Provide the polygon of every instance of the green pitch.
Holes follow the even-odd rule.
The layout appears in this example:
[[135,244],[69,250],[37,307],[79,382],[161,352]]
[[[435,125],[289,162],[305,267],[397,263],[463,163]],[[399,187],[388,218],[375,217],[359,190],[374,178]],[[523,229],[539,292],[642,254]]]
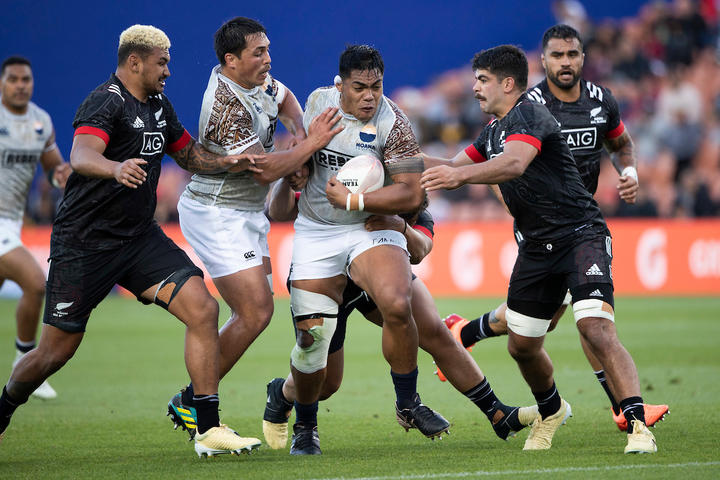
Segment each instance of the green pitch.
[[[572,316],[567,314],[545,344],[554,362],[557,386],[573,408],[574,416],[557,433],[550,452],[522,452],[526,430],[506,443],[496,438],[482,413],[448,384],[436,380],[432,360],[423,352],[419,359],[419,388],[423,401],[452,421],[451,435],[433,443],[414,431],[407,433],[394,422],[394,396],[388,368],[380,352],[380,330],[357,315],[350,320],[346,345],[346,369],[343,387],[331,400],[321,403],[319,415],[322,457],[291,458],[287,450],[274,451],[264,447],[250,456],[198,459],[184,432],[174,430],[165,414],[167,401],[188,380],[183,361],[183,326],[159,307],[144,307],[132,300],[115,298],[104,301],[91,318],[82,346],[67,366],[50,379],[60,397],[47,403],[34,398],[18,410],[0,446],[0,478],[126,478],[369,479],[486,478],[719,478],[720,466],[720,298],[667,299],[625,298],[617,300],[619,335],[637,363],[645,401],[670,404],[671,414],[654,429],[659,450],[655,455],[623,456],[625,437],[612,422],[606,398],[582,354]],[[221,385],[221,419],[244,436],[262,437],[261,422],[265,398],[265,384],[273,377],[286,375],[293,336],[287,301],[278,301],[273,322]],[[500,398],[507,404],[535,403],[500,338],[482,341],[472,352]],[[0,384],[6,381],[14,354],[14,301],[1,300],[0,309]],[[455,312],[469,318],[496,305],[497,300],[439,299],[438,308],[444,314]]]

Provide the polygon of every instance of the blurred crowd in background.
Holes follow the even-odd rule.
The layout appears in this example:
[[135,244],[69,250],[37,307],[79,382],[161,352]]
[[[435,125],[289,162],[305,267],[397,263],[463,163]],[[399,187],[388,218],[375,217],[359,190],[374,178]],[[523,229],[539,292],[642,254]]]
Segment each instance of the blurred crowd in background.
[[[639,202],[635,205],[627,205],[619,199],[616,189],[618,175],[608,158],[603,163],[596,199],[607,217],[625,217],[688,218],[717,216],[720,212],[720,49],[718,33],[719,0],[655,0],[643,6],[636,17],[594,23],[588,17],[582,3],[576,0],[558,0],[552,4],[557,22],[570,24],[581,33],[585,47],[584,79],[609,87],[619,103],[622,118],[635,144],[640,182]],[[409,116],[424,152],[429,155],[450,158],[473,141],[489,119],[481,110],[472,93],[473,76],[468,64],[438,76],[431,84],[421,88],[407,87],[387,93]],[[487,186],[469,185],[453,191],[432,192],[430,209],[436,221],[468,221],[505,219],[510,218]],[[176,203],[190,176],[169,160],[164,166],[158,189],[157,219],[162,222],[177,221]],[[36,182],[27,210],[28,223],[50,223],[60,193],[51,189],[47,182]],[[529,87],[544,79],[538,38],[538,46],[525,46],[530,63]],[[277,143],[281,148],[287,140],[280,137]]]

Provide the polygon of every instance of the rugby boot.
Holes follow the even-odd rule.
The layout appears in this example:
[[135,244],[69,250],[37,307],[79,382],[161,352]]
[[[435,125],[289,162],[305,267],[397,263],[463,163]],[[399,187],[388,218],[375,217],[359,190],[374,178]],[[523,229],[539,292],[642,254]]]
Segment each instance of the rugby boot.
[[[48,400],[53,399],[57,397],[57,393],[50,384],[45,380],[31,395],[38,398],[44,400]],[[20,359],[26,354],[17,350],[15,359],[12,365],[13,369],[20,360]]]
[[222,454],[231,454],[238,455],[243,452],[249,454],[252,450],[260,447],[261,442],[258,438],[242,437],[226,425],[221,424],[217,427],[212,427],[202,434],[198,433],[194,436],[195,442],[195,450],[199,457],[206,456],[210,457]]
[[522,429],[532,424],[536,417],[538,412],[537,405],[525,407],[517,407],[503,406],[501,409],[504,414],[503,418],[492,424],[493,429],[498,437],[505,441],[509,436],[513,437]]
[[263,432],[267,445],[272,449],[280,449],[286,446],[288,435],[288,419],[294,405],[285,399],[282,393],[282,388],[286,379],[280,378],[276,378],[267,384],[267,396],[266,405],[263,418]]
[[572,414],[571,405],[561,398],[561,405],[559,410],[554,414],[544,419],[537,413],[535,419],[532,424],[530,433],[525,443],[523,450],[545,450],[551,448],[552,439],[557,429],[566,422],[566,421]]
[[296,423],[293,427],[293,434],[291,443],[290,454],[293,455],[318,455],[322,454],[321,450],[317,425],[307,425],[300,423]]
[[624,454],[633,453],[655,453],[657,450],[656,442],[653,434],[649,430],[644,423],[638,420],[632,420],[632,427],[633,432],[627,435],[628,442],[624,450]]
[[168,411],[166,415],[170,417],[174,425],[174,429],[180,427],[184,430],[187,431],[190,437],[189,441],[193,440],[196,434],[197,424],[197,413],[194,407],[183,404],[183,394],[185,391],[185,387],[181,391],[173,396],[168,403]]
[[[451,332],[456,341],[462,345],[461,332],[462,328],[470,322],[468,320],[456,314],[451,314],[442,320]],[[436,368],[435,374],[437,375],[439,380],[443,382],[447,381],[447,379],[440,369]],[[472,351],[473,346],[469,346],[471,347],[467,347],[468,352]]]
[[415,403],[411,408],[399,409],[396,403],[396,417],[399,424],[407,431],[411,429],[416,428],[425,436],[434,440],[436,436],[440,438],[443,433],[449,434],[449,430],[450,424],[443,416],[421,403],[419,394],[415,393]]
[[[643,404],[646,425],[649,427],[653,427],[658,422],[664,420],[665,415],[670,414],[668,405],[661,405]],[[612,413],[614,422],[616,423],[620,431],[627,431],[627,422],[622,411],[617,416],[613,411]]]

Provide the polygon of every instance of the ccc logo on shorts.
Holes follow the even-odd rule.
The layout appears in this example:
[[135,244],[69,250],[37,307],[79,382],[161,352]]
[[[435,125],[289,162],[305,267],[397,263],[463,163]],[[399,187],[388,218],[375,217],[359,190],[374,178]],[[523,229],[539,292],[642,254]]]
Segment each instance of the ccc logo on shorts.
[[249,251],[244,253],[243,255],[246,260],[250,260],[255,258],[256,256],[254,250],[253,251]]

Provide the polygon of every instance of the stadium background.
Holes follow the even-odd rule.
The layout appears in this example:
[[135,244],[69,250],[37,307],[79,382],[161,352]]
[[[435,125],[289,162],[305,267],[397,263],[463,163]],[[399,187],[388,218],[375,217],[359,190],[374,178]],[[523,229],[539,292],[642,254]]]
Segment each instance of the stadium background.
[[[210,69],[217,63],[212,47],[212,34],[224,20],[240,14],[262,20],[272,43],[273,75],[288,85],[302,103],[315,86],[329,84],[337,69],[338,55],[347,43],[369,43],[381,50],[386,63],[385,92],[401,104],[413,122],[426,151],[449,157],[471,140],[486,121],[470,95],[469,60],[475,51],[500,43],[512,43],[527,49],[531,63],[531,84],[541,78],[537,49],[544,28],[561,20],[579,22],[587,43],[586,76],[612,88],[640,152],[641,205],[628,209],[619,203],[613,186],[617,175],[605,161],[597,197],[607,216],[652,217],[656,220],[610,222],[615,236],[615,281],[619,294],[720,294],[720,180],[719,73],[717,65],[717,2],[704,0],[694,5],[686,0],[652,2],[632,1],[577,2],[512,0],[478,6],[477,2],[390,2],[379,7],[331,2],[252,4],[238,8],[228,4],[199,9],[196,3],[180,2],[14,2],[4,7],[6,17],[15,19],[0,26],[3,55],[20,54],[32,59],[35,78],[34,101],[49,112],[55,124],[58,145],[67,160],[72,140],[72,118],[82,99],[114,70],[118,33],[133,23],[150,23],[164,29],[171,38],[171,74],[166,90],[187,129],[196,136],[200,102]],[[436,249],[418,271],[436,295],[502,295],[515,251],[505,212],[482,185],[433,196],[431,210],[443,227],[438,229]],[[38,174],[28,206],[24,240],[44,266],[47,255],[48,226],[31,227],[49,223],[58,196]],[[176,198],[189,177],[167,158],[158,192],[158,218],[183,243],[174,223]],[[288,225],[276,225],[271,234],[277,292],[282,296],[292,230]],[[661,98],[669,91],[667,105],[682,104],[686,109],[681,127],[663,119]],[[686,48],[671,41],[689,33],[698,33]],[[14,296],[18,292],[8,281],[1,293]],[[673,81],[692,90],[673,89]],[[712,219],[697,223],[691,219],[703,216]],[[696,28],[700,12],[704,28]],[[629,57],[621,52],[629,44]]]

